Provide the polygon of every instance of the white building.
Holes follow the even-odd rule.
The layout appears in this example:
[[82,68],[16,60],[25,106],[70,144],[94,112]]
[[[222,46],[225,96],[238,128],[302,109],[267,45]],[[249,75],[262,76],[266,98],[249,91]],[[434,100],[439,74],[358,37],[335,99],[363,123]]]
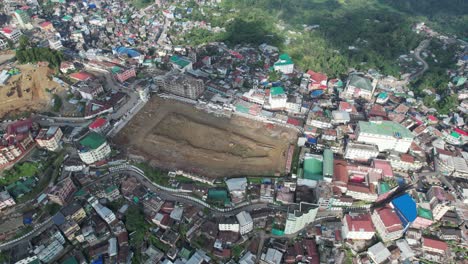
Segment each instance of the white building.
[[379,151],[376,145],[371,145],[356,143],[349,142],[347,145],[345,152],[345,158],[348,159],[360,161],[367,161],[371,159],[375,158],[379,155]]
[[431,206],[433,217],[435,221],[439,221],[447,212],[453,208],[451,204],[451,200],[447,193],[442,187],[438,186],[432,186],[427,193],[426,196]]
[[[8,42],[3,39],[0,38],[0,50],[3,50],[8,48]],[[0,83],[1,85],[1,81]]]
[[99,134],[95,132],[91,132],[84,138],[79,142],[81,146],[78,153],[80,158],[84,163],[88,164],[92,164],[98,161],[100,161],[108,157],[111,153],[111,149],[105,138]]
[[49,39],[48,38],[49,47],[50,49],[59,50],[63,48],[63,46],[60,37],[55,36]]
[[373,263],[380,264],[380,263],[384,263],[391,255],[390,251],[386,248],[382,242],[380,242],[376,244],[369,248],[367,252],[369,257],[372,259]]
[[54,151],[58,150],[61,146],[60,145],[60,141],[63,135],[62,130],[58,127],[50,127],[48,128],[44,128],[40,130],[36,138],[35,139],[37,143],[40,147],[44,148],[50,151]]
[[262,254],[261,257],[260,263],[265,264],[280,264],[284,262],[282,262],[283,254],[279,250],[272,248],[268,248],[267,252]]
[[241,235],[247,234],[253,230],[253,221],[250,214],[244,210],[236,215],[236,217],[239,223],[239,230]]
[[100,217],[108,224],[109,224],[113,223],[116,219],[116,217],[114,213],[108,208],[100,204],[96,198],[92,196],[88,199],[88,201],[95,210]]
[[336,111],[332,111],[332,120],[333,124],[346,124],[350,122],[351,118],[349,113],[345,111],[340,111],[334,110]]
[[392,208],[388,207],[384,207],[375,210],[372,215],[372,221],[375,227],[383,242],[393,241],[402,237],[405,230],[397,214]]
[[400,154],[392,153],[387,159],[390,163],[392,167],[395,170],[408,172],[406,171],[415,171],[421,169],[423,165],[423,163],[412,156],[408,154]]
[[287,96],[283,88],[281,87],[272,87],[270,90],[269,101],[269,105],[268,109],[273,109],[273,110],[277,109],[277,110],[286,108],[287,100]]
[[30,22],[31,22],[31,19],[29,15],[26,11],[19,9],[14,12],[13,11],[13,16],[17,21],[19,26],[24,29],[32,29],[33,27]]
[[0,30],[0,33],[6,37],[8,39],[14,42],[14,43],[18,42],[19,39],[22,34],[20,30],[16,29],[8,28],[4,28]]
[[299,210],[295,210],[294,212],[288,214],[287,220],[286,221],[284,234],[292,234],[297,232],[304,228],[311,223],[315,221],[318,210],[319,207],[308,203],[301,202],[299,205]]
[[229,219],[224,219],[220,221],[218,225],[219,231],[226,231],[239,233],[240,229],[240,226],[238,222],[234,219],[228,218]]
[[354,74],[349,76],[349,78],[344,91],[343,94],[345,98],[362,98],[367,100],[371,100],[377,83],[375,79],[372,83],[368,78]]
[[288,54],[281,54],[279,57],[278,61],[274,63],[273,67],[275,71],[279,71],[285,74],[289,74],[293,73],[294,69],[294,64],[292,60]]
[[392,150],[403,153],[406,153],[410,147],[413,141],[414,135],[407,128],[400,124],[392,121],[379,121],[369,122],[359,121],[358,126],[356,130],[357,140],[358,142],[362,142],[368,144],[374,144],[378,147],[379,151],[383,151]]

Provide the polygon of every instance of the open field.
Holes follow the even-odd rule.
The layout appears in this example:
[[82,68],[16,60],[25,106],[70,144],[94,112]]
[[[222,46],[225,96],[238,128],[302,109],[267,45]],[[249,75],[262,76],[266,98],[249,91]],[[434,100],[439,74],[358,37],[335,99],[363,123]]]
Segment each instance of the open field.
[[243,175],[266,175],[271,176],[284,173],[287,153],[289,145],[295,142],[297,138],[296,132],[290,129],[274,126],[267,126],[261,122],[235,116],[230,119],[217,117],[180,102],[153,97],[144,107],[115,138],[115,143],[125,147],[128,154],[140,155],[148,159],[152,165],[167,169],[178,169],[208,177],[219,177]]
[[10,114],[18,114],[25,111],[31,111],[44,110],[50,105],[52,94],[48,93],[46,89],[53,91],[55,89],[59,90],[63,89],[60,85],[53,81],[48,77],[53,71],[47,67],[37,67],[34,65],[18,65],[17,67],[21,72],[20,74],[10,77],[4,86],[0,86],[0,117]]

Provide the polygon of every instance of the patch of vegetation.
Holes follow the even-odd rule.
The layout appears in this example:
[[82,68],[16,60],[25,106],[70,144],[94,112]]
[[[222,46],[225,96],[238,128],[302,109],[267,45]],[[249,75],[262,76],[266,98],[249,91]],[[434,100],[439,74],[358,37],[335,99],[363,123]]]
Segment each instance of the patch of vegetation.
[[132,0],[132,5],[139,9],[140,9],[144,8],[148,6],[154,2],[153,0]]
[[154,246],[161,250],[163,252],[168,252],[170,250],[170,246],[162,242],[157,238],[153,235],[152,234],[149,238],[150,243]]
[[54,94],[53,97],[54,102],[53,109],[54,112],[59,112],[63,104],[61,97],[56,94]]
[[48,214],[52,216],[56,214],[61,208],[61,205],[54,203],[48,203],[45,207],[44,209]]
[[165,171],[155,168],[144,162],[140,162],[142,163],[133,164],[142,170],[149,179],[155,183],[160,185],[167,186],[169,185],[169,178],[166,171]]
[[23,162],[25,163],[21,163],[14,165],[14,167],[4,172],[2,178],[0,178],[0,186],[4,186],[8,185],[17,181],[21,178],[26,177],[26,178],[36,176],[41,170],[40,171],[41,166],[40,163],[28,162]]

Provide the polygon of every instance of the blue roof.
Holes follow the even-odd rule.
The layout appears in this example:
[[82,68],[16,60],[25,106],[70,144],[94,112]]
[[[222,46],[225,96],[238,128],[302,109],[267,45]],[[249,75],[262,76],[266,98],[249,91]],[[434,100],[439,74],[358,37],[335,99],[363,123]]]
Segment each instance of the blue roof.
[[114,51],[120,54],[124,54],[128,55],[128,56],[133,58],[135,57],[139,57],[140,55],[140,53],[132,49],[124,47],[118,47],[113,49]]
[[466,56],[463,56],[462,60],[467,61],[468,61],[468,55],[464,55]]
[[392,200],[392,203],[395,208],[400,219],[404,224],[405,225],[410,222],[412,222],[416,219],[417,215],[417,209],[415,201],[412,198],[409,194],[405,193],[405,194]]

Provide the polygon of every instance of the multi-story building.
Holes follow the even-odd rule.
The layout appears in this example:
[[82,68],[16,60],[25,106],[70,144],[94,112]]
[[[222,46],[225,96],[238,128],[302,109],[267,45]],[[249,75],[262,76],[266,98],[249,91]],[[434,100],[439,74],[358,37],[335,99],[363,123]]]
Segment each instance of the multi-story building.
[[278,61],[276,61],[273,66],[273,67],[275,71],[279,71],[285,74],[289,74],[293,73],[294,69],[294,64],[291,58],[288,54],[281,54],[279,57]]
[[247,234],[253,230],[253,221],[251,216],[250,213],[249,213],[245,211],[242,211],[236,215],[237,220],[239,223],[239,231],[241,235]]
[[423,165],[423,163],[412,156],[408,154],[402,153],[404,154],[399,154],[393,153],[386,159],[389,160],[391,164],[393,169],[400,171],[415,171],[421,169]]
[[0,33],[3,35],[8,39],[15,43],[18,42],[19,38],[23,35],[21,31],[19,29],[15,29],[7,27],[6,27],[2,29],[1,28]]
[[49,192],[48,195],[49,200],[58,204],[63,205],[64,205],[67,199],[72,193],[76,191],[76,187],[70,177],[68,177],[59,182],[54,186],[52,188]]
[[78,91],[83,99],[90,100],[92,100],[98,97],[102,94],[104,93],[104,88],[102,84],[97,81],[91,81],[87,82],[83,81],[80,81],[71,87],[73,91]]
[[203,81],[190,76],[172,72],[156,79],[156,83],[161,90],[167,92],[180,96],[185,97],[192,99],[196,99],[203,93],[205,89]]
[[409,194],[406,193],[396,198],[391,201],[391,205],[394,209],[400,219],[401,222],[405,230],[413,223],[417,216],[417,209],[415,201],[413,199]]
[[3,191],[1,192],[0,193],[0,211],[1,211],[6,208],[13,206],[16,204],[14,200],[7,191]]
[[368,144],[373,144],[378,147],[379,151],[383,151],[392,150],[403,153],[406,153],[410,147],[413,141],[414,135],[407,128],[400,124],[392,121],[379,121],[369,122],[359,121],[356,131],[356,135],[357,141]]
[[88,164],[92,164],[107,158],[111,154],[111,149],[105,138],[101,135],[95,132],[91,132],[79,142],[80,146],[78,153],[80,158],[84,163]]
[[45,263],[49,263],[50,262],[57,256],[62,253],[63,249],[64,249],[63,245],[65,244],[65,239],[61,233],[58,230],[49,235],[51,236],[50,237],[47,242],[42,244],[36,248],[34,249],[34,253],[38,258],[40,260]]
[[432,186],[427,193],[426,196],[429,201],[432,210],[432,214],[435,221],[439,221],[447,212],[453,208],[452,203],[453,197],[446,192],[442,187],[438,186]]
[[77,232],[80,231],[80,227],[75,221],[71,220],[72,221],[66,221],[62,224],[59,227],[62,232],[69,241],[73,241],[75,239],[76,235]]
[[355,240],[368,240],[372,238],[375,234],[375,229],[372,223],[371,217],[369,213],[359,214],[356,215],[346,214],[343,219],[342,235],[344,239]]
[[86,213],[83,207],[80,205],[76,203],[71,203],[73,204],[70,204],[61,209],[61,212],[64,216],[66,220],[70,221],[74,221],[78,223],[79,223],[86,218]]
[[188,59],[175,55],[170,58],[170,62],[174,69],[176,69],[182,72],[184,72],[189,71],[193,69],[193,62]]
[[276,110],[285,109],[286,107],[287,100],[287,96],[285,93],[284,89],[281,87],[272,87],[270,90],[268,105],[264,107],[269,109]]
[[356,74],[352,74],[349,78],[344,91],[343,92],[344,97],[347,98],[362,98],[368,100],[369,102],[372,98],[377,82],[376,80],[372,81],[368,78],[360,76]]
[[392,241],[400,238],[403,234],[404,228],[398,216],[392,208],[388,207],[384,207],[375,210],[372,215],[372,221],[378,233],[384,242]]
[[55,50],[59,50],[63,48],[63,45],[60,37],[56,35],[53,35],[48,38],[49,48]]
[[60,141],[63,135],[62,130],[58,127],[48,127],[50,128],[45,128],[41,129],[35,139],[37,144],[41,147],[46,149],[50,151],[56,151],[61,148],[60,144]]
[[[8,48],[8,46],[9,46],[7,41],[1,38],[0,39],[0,50],[3,50]],[[0,85],[4,82],[0,81]]]
[[435,254],[445,255],[448,251],[448,247],[447,243],[443,241],[425,237],[422,238],[423,243],[422,248],[424,252],[437,253]]
[[310,111],[307,117],[306,123],[307,125],[323,129],[332,128],[333,126],[331,122],[331,119],[325,115],[323,111],[318,111],[316,112]]
[[122,83],[131,78],[136,77],[136,72],[135,68],[129,68],[125,69],[121,67],[117,66],[114,66],[112,69],[112,73],[117,80]]
[[372,145],[357,143],[350,142],[349,144],[348,142],[345,152],[345,158],[348,159],[359,161],[367,161],[369,160],[377,157],[379,153],[379,151],[376,145]]
[[108,224],[110,224],[116,221],[117,219],[114,213],[108,208],[100,204],[96,198],[92,196],[88,199],[88,201],[95,210],[98,215]]
[[106,119],[99,117],[98,117],[88,126],[89,130],[90,130],[97,133],[102,133],[109,129],[110,127],[109,121]]
[[289,212],[286,221],[284,233],[287,234],[292,234],[297,232],[304,228],[311,223],[314,222],[319,208],[318,206],[307,203],[301,202],[299,206],[298,210],[294,210],[294,212]]
[[32,29],[31,21],[31,17],[30,16],[26,11],[19,9],[14,12],[13,11],[13,15],[17,21],[20,27],[24,29]]
[[218,225],[219,231],[227,231],[234,232],[238,233],[240,230],[240,226],[236,219],[232,218],[221,219]]
[[346,195],[351,197],[357,200],[360,200],[370,202],[374,202],[378,199],[378,195],[376,192],[375,186],[371,183],[370,184],[366,183],[355,183],[351,182],[347,184],[347,186]]
[[422,229],[428,228],[434,222],[433,220],[433,216],[431,210],[420,207],[418,207],[417,212],[417,216],[412,225],[413,228]]

